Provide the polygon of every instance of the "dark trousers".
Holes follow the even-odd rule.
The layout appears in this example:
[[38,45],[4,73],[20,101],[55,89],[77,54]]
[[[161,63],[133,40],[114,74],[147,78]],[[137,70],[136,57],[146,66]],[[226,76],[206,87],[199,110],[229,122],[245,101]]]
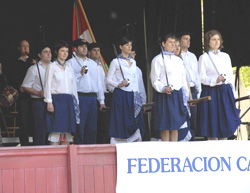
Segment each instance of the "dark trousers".
[[[197,105],[193,106],[195,107],[190,107],[191,116],[190,125],[190,131],[192,135],[192,139],[191,140],[195,137],[196,125],[197,109]],[[192,93],[191,91],[192,97],[193,99],[197,99],[197,91],[194,89],[192,89]]]
[[[98,109],[97,126],[97,143],[100,144],[108,144],[110,143],[109,130],[110,112],[110,110],[108,110],[104,112],[102,112]],[[106,107],[110,107],[111,105],[112,93],[105,93],[105,103]],[[98,108],[100,108],[100,105],[98,105]]]
[[80,96],[79,94],[80,117],[80,125],[78,125],[76,134],[75,135],[75,143],[78,144],[96,144],[97,134],[97,97],[95,96]]
[[34,141],[36,145],[45,145],[47,144],[47,140],[46,138],[47,134],[46,119],[47,103],[46,103],[41,99],[33,99],[32,105],[33,109],[34,118],[35,132]]
[[148,118],[148,114],[147,113],[143,113],[144,122],[145,128],[145,133],[142,139],[142,141],[150,141],[151,136],[149,127]]
[[17,101],[17,109],[19,113],[17,119],[18,117],[18,121],[20,128],[18,132],[18,137],[19,135],[21,145],[24,146],[29,145],[29,142],[28,137],[30,136],[34,136],[34,124],[32,108],[32,100],[30,96],[26,93],[21,93],[20,97]]

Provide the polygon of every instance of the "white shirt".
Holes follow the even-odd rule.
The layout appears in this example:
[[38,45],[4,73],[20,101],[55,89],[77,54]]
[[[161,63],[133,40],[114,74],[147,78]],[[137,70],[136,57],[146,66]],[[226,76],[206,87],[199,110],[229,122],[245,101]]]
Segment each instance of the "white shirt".
[[199,75],[198,70],[198,64],[197,60],[196,55],[188,51],[186,52],[181,52],[181,57],[182,57],[186,72],[187,76],[189,81],[190,87],[195,87],[198,92],[197,96],[198,98],[200,97],[201,89],[201,84]]
[[20,56],[18,59],[19,60],[24,61],[22,62],[26,62],[29,57],[27,55],[27,58],[25,60],[24,58]]
[[98,69],[99,73],[99,77],[101,81],[102,89],[104,92],[104,93],[108,93],[106,81],[106,76],[105,72],[101,63],[101,62],[100,60],[97,64]]
[[151,74],[150,72],[152,86],[156,91],[160,93],[164,93],[164,88],[169,85],[167,85],[166,74],[167,73],[169,84],[172,85],[174,90],[179,90],[183,87],[183,93],[187,100],[189,97],[189,92],[186,79],[186,75],[184,67],[183,62],[180,58],[174,55],[168,56],[170,55],[164,55],[165,66],[164,67],[163,59],[161,54],[160,54],[156,56],[155,56],[151,64]]
[[73,94],[78,102],[78,97],[76,85],[76,82],[73,68],[67,62],[65,65],[65,69],[62,69],[61,65],[56,62],[58,61],[54,61],[54,62],[48,65],[46,69],[45,82],[44,97],[45,97],[44,101],[48,103],[52,102],[52,94]]
[[[22,87],[31,88],[32,88],[37,91],[41,91],[42,89],[39,74],[36,63],[35,65],[30,66],[23,81],[22,86]],[[46,66],[41,63],[43,62],[39,61],[38,63],[38,67],[40,72],[41,79],[43,87],[44,89],[45,85],[45,78]],[[41,97],[34,95],[31,94],[31,97],[34,98],[41,98]]]
[[[77,87],[77,91],[83,93],[97,93],[97,98],[100,103],[100,104],[104,104],[104,99],[105,99],[101,81],[101,79],[99,76],[100,73],[99,72],[100,68],[97,67],[97,63],[91,59],[87,58],[84,60],[76,56],[66,61],[73,67],[76,79]],[[88,67],[88,71],[87,73],[82,75],[81,72],[81,70],[83,66],[87,66]]]
[[124,76],[125,79],[129,79],[130,80],[130,84],[126,87],[125,86],[120,88],[121,89],[125,91],[130,91],[139,92],[138,82],[137,75],[136,61],[134,59],[130,59],[131,64],[132,62],[131,67],[125,59],[120,59],[119,57],[119,63],[117,57],[116,58],[112,60],[107,76],[106,80],[108,84],[114,87],[118,87],[119,84],[123,81],[123,77],[121,72],[119,64],[120,63]]
[[[199,59],[199,71],[201,82],[202,84],[207,85],[212,87],[214,86],[223,84],[222,82],[218,83],[217,82],[218,76],[221,74],[226,74],[226,79],[225,84],[230,84],[234,94],[235,94],[234,84],[233,71],[231,63],[231,60],[228,54],[223,52],[219,52],[218,54],[214,54],[210,52],[207,54],[206,52],[200,56]],[[211,60],[209,56],[209,54],[211,56]],[[218,69],[218,73],[216,69],[216,68]],[[217,67],[215,68],[214,65]]]

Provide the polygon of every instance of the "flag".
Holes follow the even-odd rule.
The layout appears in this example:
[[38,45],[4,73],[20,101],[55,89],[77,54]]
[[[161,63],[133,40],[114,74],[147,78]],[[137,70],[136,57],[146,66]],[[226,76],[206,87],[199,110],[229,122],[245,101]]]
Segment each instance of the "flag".
[[[96,41],[90,26],[85,12],[82,5],[80,0],[75,0],[73,8],[73,24],[72,39],[73,41],[80,38],[83,39],[84,39],[90,43],[96,42]],[[101,54],[100,60],[101,58],[102,65],[105,72],[107,75],[108,67],[102,55]]]

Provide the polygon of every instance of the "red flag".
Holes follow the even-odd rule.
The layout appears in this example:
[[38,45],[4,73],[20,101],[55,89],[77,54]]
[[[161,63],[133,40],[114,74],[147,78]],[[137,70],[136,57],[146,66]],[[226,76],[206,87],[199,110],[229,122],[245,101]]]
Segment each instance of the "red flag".
[[[82,5],[80,0],[75,0],[73,10],[73,26],[72,39],[73,41],[80,38],[83,39],[84,39],[90,43],[96,42],[96,41],[90,26],[85,12]],[[101,60],[104,71],[107,73],[108,69],[107,65],[104,59],[101,54]]]

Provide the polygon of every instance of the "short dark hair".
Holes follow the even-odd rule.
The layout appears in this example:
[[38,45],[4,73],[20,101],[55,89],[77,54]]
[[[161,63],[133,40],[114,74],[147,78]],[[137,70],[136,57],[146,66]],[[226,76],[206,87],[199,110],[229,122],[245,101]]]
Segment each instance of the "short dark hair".
[[47,47],[51,49],[51,46],[48,44],[42,44],[38,49],[37,51],[39,51],[37,52],[41,54],[43,50],[43,49],[47,48]]
[[133,41],[126,36],[124,36],[120,39],[119,44],[119,46],[122,46],[130,42],[133,43]]
[[219,49],[222,49],[223,47],[223,40],[221,35],[219,31],[215,30],[211,30],[207,32],[206,31],[204,38],[204,48],[205,52],[208,52],[210,49],[209,43],[212,36],[217,35],[220,37],[220,45]]
[[186,35],[190,35],[188,36],[192,37],[192,33],[191,33],[187,31],[182,31],[178,33],[177,36],[180,40],[182,37],[182,36]]
[[94,42],[96,43],[93,43],[89,44],[88,49],[90,51],[94,48],[100,48],[101,50],[101,44]]
[[84,44],[88,46],[90,44],[84,39],[77,39],[72,42],[72,46],[76,48],[79,46],[85,45]]
[[59,50],[59,49],[63,47],[65,47],[69,49],[69,45],[66,41],[62,40],[58,40],[54,45],[54,49],[56,52],[57,54]]
[[164,42],[165,43],[169,38],[174,39],[176,39],[176,37],[173,33],[169,33],[164,35],[163,35],[161,39],[161,43]]

